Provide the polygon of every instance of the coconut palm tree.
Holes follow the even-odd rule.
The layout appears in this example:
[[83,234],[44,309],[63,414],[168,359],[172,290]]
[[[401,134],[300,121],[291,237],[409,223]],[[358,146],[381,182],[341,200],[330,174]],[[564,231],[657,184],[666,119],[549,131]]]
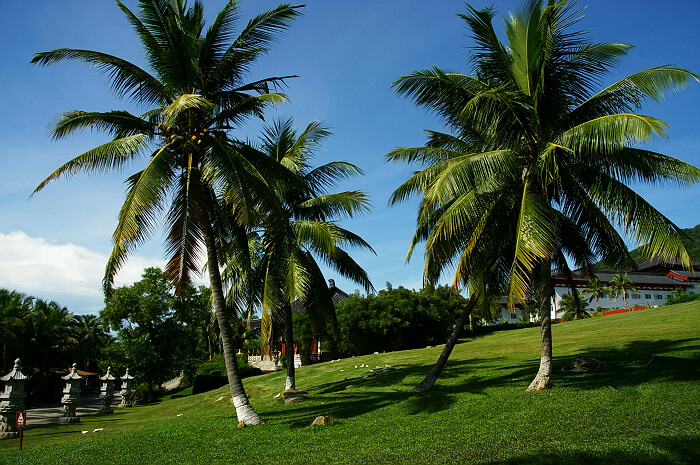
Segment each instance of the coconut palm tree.
[[91,371],[97,367],[90,362],[96,362],[101,352],[113,339],[109,332],[107,323],[98,315],[87,314],[73,316],[71,324],[71,328],[73,336],[76,340],[76,357],[82,361],[86,371]]
[[616,301],[619,295],[622,294],[625,309],[628,308],[627,299],[627,293],[632,292],[636,293],[638,292],[634,285],[633,281],[628,277],[627,273],[617,273],[609,283],[611,291],[610,294]]
[[501,42],[492,23],[493,9],[476,10],[470,7],[463,17],[475,42],[471,55],[472,75],[445,72],[435,66],[400,78],[393,85],[397,92],[441,116],[449,132],[428,131],[429,140],[424,147],[399,148],[390,153],[387,159],[418,164],[421,168],[393,193],[392,202],[400,202],[413,195],[422,197],[418,212],[418,228],[408,255],[419,242],[426,242],[426,267],[434,277],[455,264],[455,282],[468,280],[459,264],[470,259],[478,242],[511,241],[513,254],[503,257],[510,262],[506,292],[510,305],[536,296],[541,308],[541,355],[539,371],[528,390],[547,388],[552,370],[551,317],[552,265],[570,274],[568,262],[590,271],[597,256],[616,269],[634,266],[621,233],[644,245],[646,254],[666,258],[679,257],[686,267],[692,266],[677,227],[627,185],[633,182],[690,186],[700,181],[700,169],[668,156],[640,148],[640,144],[656,137],[666,137],[666,122],[636,113],[648,99],[659,101],[666,91],[677,89],[700,77],[684,69],[666,66],[643,70],[605,87],[603,78],[632,47],[624,44],[594,44],[573,27],[580,17],[570,3],[533,1],[505,22],[506,43]]
[[259,241],[261,254],[262,283],[263,337],[267,336],[275,316],[278,322],[283,322],[287,371],[285,389],[295,389],[294,344],[292,313],[293,306],[300,305],[320,327],[330,326],[335,329],[334,339],[338,339],[337,322],[331,294],[318,262],[319,260],[343,276],[359,284],[368,292],[373,292],[374,288],[365,270],[355,262],[347,251],[348,246],[374,251],[370,245],[357,235],[338,225],[338,221],[369,211],[369,203],[365,194],[359,191],[327,192],[338,182],[363,173],[354,164],[336,161],[313,167],[312,162],[314,152],[330,133],[320,122],[312,122],[300,133],[295,130],[291,119],[281,119],[265,129],[259,149],[275,162],[299,179],[302,183],[287,183],[269,180],[270,185],[274,183],[280,209],[285,219],[285,224],[270,223],[267,218],[263,218]]
[[[251,81],[246,80],[252,65],[299,14],[299,6],[283,5],[254,17],[235,35],[239,13],[239,2],[233,0],[226,4],[209,27],[205,28],[202,1],[195,1],[191,6],[184,0],[141,0],[136,14],[117,1],[144,46],[149,69],[142,68],[124,59],[96,51],[64,48],[37,54],[31,62],[44,65],[66,60],[79,60],[106,74],[117,96],[128,99],[145,110],[139,116],[123,111],[94,112],[70,111],[62,115],[52,127],[53,138],[59,139],[85,129],[101,130],[112,136],[111,140],[70,160],[45,179],[34,192],[41,190],[51,181],[82,172],[91,173],[123,168],[142,156],[147,162],[127,180],[128,190],[113,237],[114,246],[106,267],[103,283],[105,294],[109,297],[115,275],[133,250],[154,233],[161,218],[165,219],[167,264],[166,271],[179,293],[200,268],[199,258],[205,253],[215,311],[221,334],[233,403],[240,421],[250,425],[262,422],[248,401],[237,371],[232,324],[225,303],[219,268],[222,263],[219,247],[221,203],[238,224],[249,224],[251,210],[262,208],[275,199],[265,181],[277,167],[235,139],[232,134],[249,116],[261,116],[267,106],[286,100],[284,94],[272,91],[285,77],[273,77]],[[276,176],[284,179],[283,169]]]
[[15,352],[18,348],[28,315],[31,308],[32,299],[27,297],[22,294],[15,291],[9,291],[5,289],[0,289],[0,338],[2,341],[2,364],[0,367],[0,372],[5,373],[5,370],[9,368],[8,363],[10,349],[19,356],[19,352]]
[[590,304],[595,298],[596,304],[596,311],[599,311],[600,307],[599,303],[599,299],[611,294],[611,288],[604,285],[601,280],[597,277],[592,277],[589,282],[586,288],[583,292],[586,294],[590,294],[588,301]]
[[561,299],[559,305],[560,309],[564,311],[563,320],[566,321],[583,319],[591,317],[589,313],[590,309],[586,304],[585,295],[582,291],[575,291],[575,294],[569,293],[564,294]]
[[77,346],[78,342],[72,330],[73,315],[66,307],[62,307],[57,302],[40,299],[34,299],[29,316],[29,331],[30,339],[29,348],[32,355],[35,359],[34,363],[45,372],[52,368],[68,368],[61,365],[66,363],[66,356]]

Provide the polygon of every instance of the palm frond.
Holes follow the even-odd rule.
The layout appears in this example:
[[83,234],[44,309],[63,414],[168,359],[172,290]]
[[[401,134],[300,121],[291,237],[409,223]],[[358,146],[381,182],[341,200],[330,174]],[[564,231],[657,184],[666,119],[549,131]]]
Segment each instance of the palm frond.
[[107,75],[111,83],[111,87],[116,96],[127,97],[139,103],[150,104],[157,104],[168,100],[168,93],[160,81],[139,67],[127,61],[111,55],[99,52],[88,50],[63,48],[51,51],[38,53],[32,58],[31,63],[43,65],[43,66],[66,60],[77,60],[82,61],[102,73]]
[[82,172],[99,173],[121,168],[127,163],[137,156],[147,145],[148,137],[142,134],[136,134],[111,141],[87,151],[64,164],[50,175],[36,187],[32,195],[40,191],[50,182],[61,177],[69,177]]

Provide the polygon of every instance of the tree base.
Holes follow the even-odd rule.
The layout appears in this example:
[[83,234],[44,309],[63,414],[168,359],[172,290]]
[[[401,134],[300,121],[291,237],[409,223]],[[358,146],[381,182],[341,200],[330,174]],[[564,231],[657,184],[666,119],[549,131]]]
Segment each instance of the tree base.
[[250,404],[245,394],[239,396],[232,398],[232,402],[236,410],[237,420],[238,418],[239,422],[243,422],[246,426],[263,424],[263,422],[254,410]]
[[538,374],[526,390],[526,392],[530,392],[539,391],[550,387],[551,382],[549,377],[544,375]]
[[434,385],[437,379],[438,378],[434,376],[428,375],[425,379],[413,388],[412,392],[418,393],[425,392],[431,389]]

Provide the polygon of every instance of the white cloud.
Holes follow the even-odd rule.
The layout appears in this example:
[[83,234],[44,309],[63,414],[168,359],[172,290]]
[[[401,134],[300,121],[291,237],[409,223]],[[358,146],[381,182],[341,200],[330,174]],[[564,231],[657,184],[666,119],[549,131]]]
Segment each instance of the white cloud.
[[[70,243],[57,244],[40,237],[31,237],[21,231],[15,231],[8,234],[0,233],[0,287],[39,297],[44,299],[57,301],[74,313],[97,312],[103,305],[103,295],[101,289],[101,281],[107,260],[107,256],[84,247]],[[150,266],[164,267],[163,259],[137,256],[132,256],[120,271],[115,282],[117,286],[130,284],[139,279],[144,269]]]

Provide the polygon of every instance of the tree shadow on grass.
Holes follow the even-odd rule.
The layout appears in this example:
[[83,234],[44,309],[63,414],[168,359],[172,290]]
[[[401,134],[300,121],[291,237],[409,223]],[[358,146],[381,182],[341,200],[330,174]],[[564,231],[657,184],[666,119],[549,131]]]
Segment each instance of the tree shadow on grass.
[[[582,350],[574,355],[594,358],[607,364],[601,371],[584,373],[563,372],[559,371],[554,374],[555,383],[564,387],[573,387],[581,389],[596,389],[604,386],[617,387],[632,386],[654,381],[700,381],[700,345],[696,344],[700,339],[684,339],[686,340],[633,341],[621,348]],[[555,369],[559,370],[571,357],[561,357],[554,362]],[[685,356],[678,356],[679,351]]]
[[[419,394],[411,392],[412,386],[408,386],[404,383],[405,379],[416,375],[423,376],[431,369],[432,363],[403,367],[399,370],[391,369],[386,372],[370,375],[365,379],[355,378],[322,384],[310,390],[310,397],[302,403],[290,405],[290,408],[265,414],[265,419],[282,421],[296,427],[307,427],[318,415],[326,415],[336,418],[350,418],[363,415],[372,411],[403,402],[409,414],[432,413],[447,409],[456,401],[456,394],[467,391],[476,393],[499,381],[488,383],[484,380],[474,383],[453,385]],[[462,378],[473,375],[479,365],[490,362],[484,359],[470,359],[450,363],[440,379]],[[397,384],[400,390],[388,391],[384,389]]]
[[[431,413],[448,409],[464,393],[486,395],[489,388],[509,386],[525,390],[538,370],[539,360],[535,358],[516,365],[492,367],[502,362],[502,358],[473,358],[449,362],[432,390],[424,393],[411,393],[412,386],[405,382],[410,378],[419,380],[431,369],[432,363],[408,366],[402,366],[396,371],[394,366],[386,372],[369,375],[364,379],[357,377],[321,384],[310,390],[310,396],[308,400],[274,412],[268,412],[263,416],[272,421],[281,421],[293,427],[307,427],[318,415],[327,415],[336,418],[352,418],[402,402],[408,414]],[[582,350],[572,355],[592,357],[605,362],[607,366],[602,371],[586,373],[561,372],[560,368],[572,358],[571,354],[554,358],[553,385],[561,388],[594,389],[609,386],[616,387],[633,386],[654,381],[700,381],[700,357],[692,356],[700,351],[699,339],[683,340],[633,341],[621,348]],[[589,463],[596,458],[586,452],[581,453],[590,456],[579,463]],[[529,459],[525,457],[523,463],[535,463],[536,458]],[[386,389],[396,385],[396,392]],[[677,356],[680,351],[688,357]],[[561,457],[556,463],[565,463]],[[465,382],[454,382],[461,378]]]
[[579,450],[560,450],[548,449],[542,452],[535,452],[491,463],[503,465],[509,464],[528,465],[588,465],[592,464],[623,465],[633,464],[644,465],[695,464],[700,463],[700,449],[697,445],[700,441],[700,436],[657,436],[650,441],[659,451],[651,455],[647,450],[636,451],[613,449],[601,451]]

